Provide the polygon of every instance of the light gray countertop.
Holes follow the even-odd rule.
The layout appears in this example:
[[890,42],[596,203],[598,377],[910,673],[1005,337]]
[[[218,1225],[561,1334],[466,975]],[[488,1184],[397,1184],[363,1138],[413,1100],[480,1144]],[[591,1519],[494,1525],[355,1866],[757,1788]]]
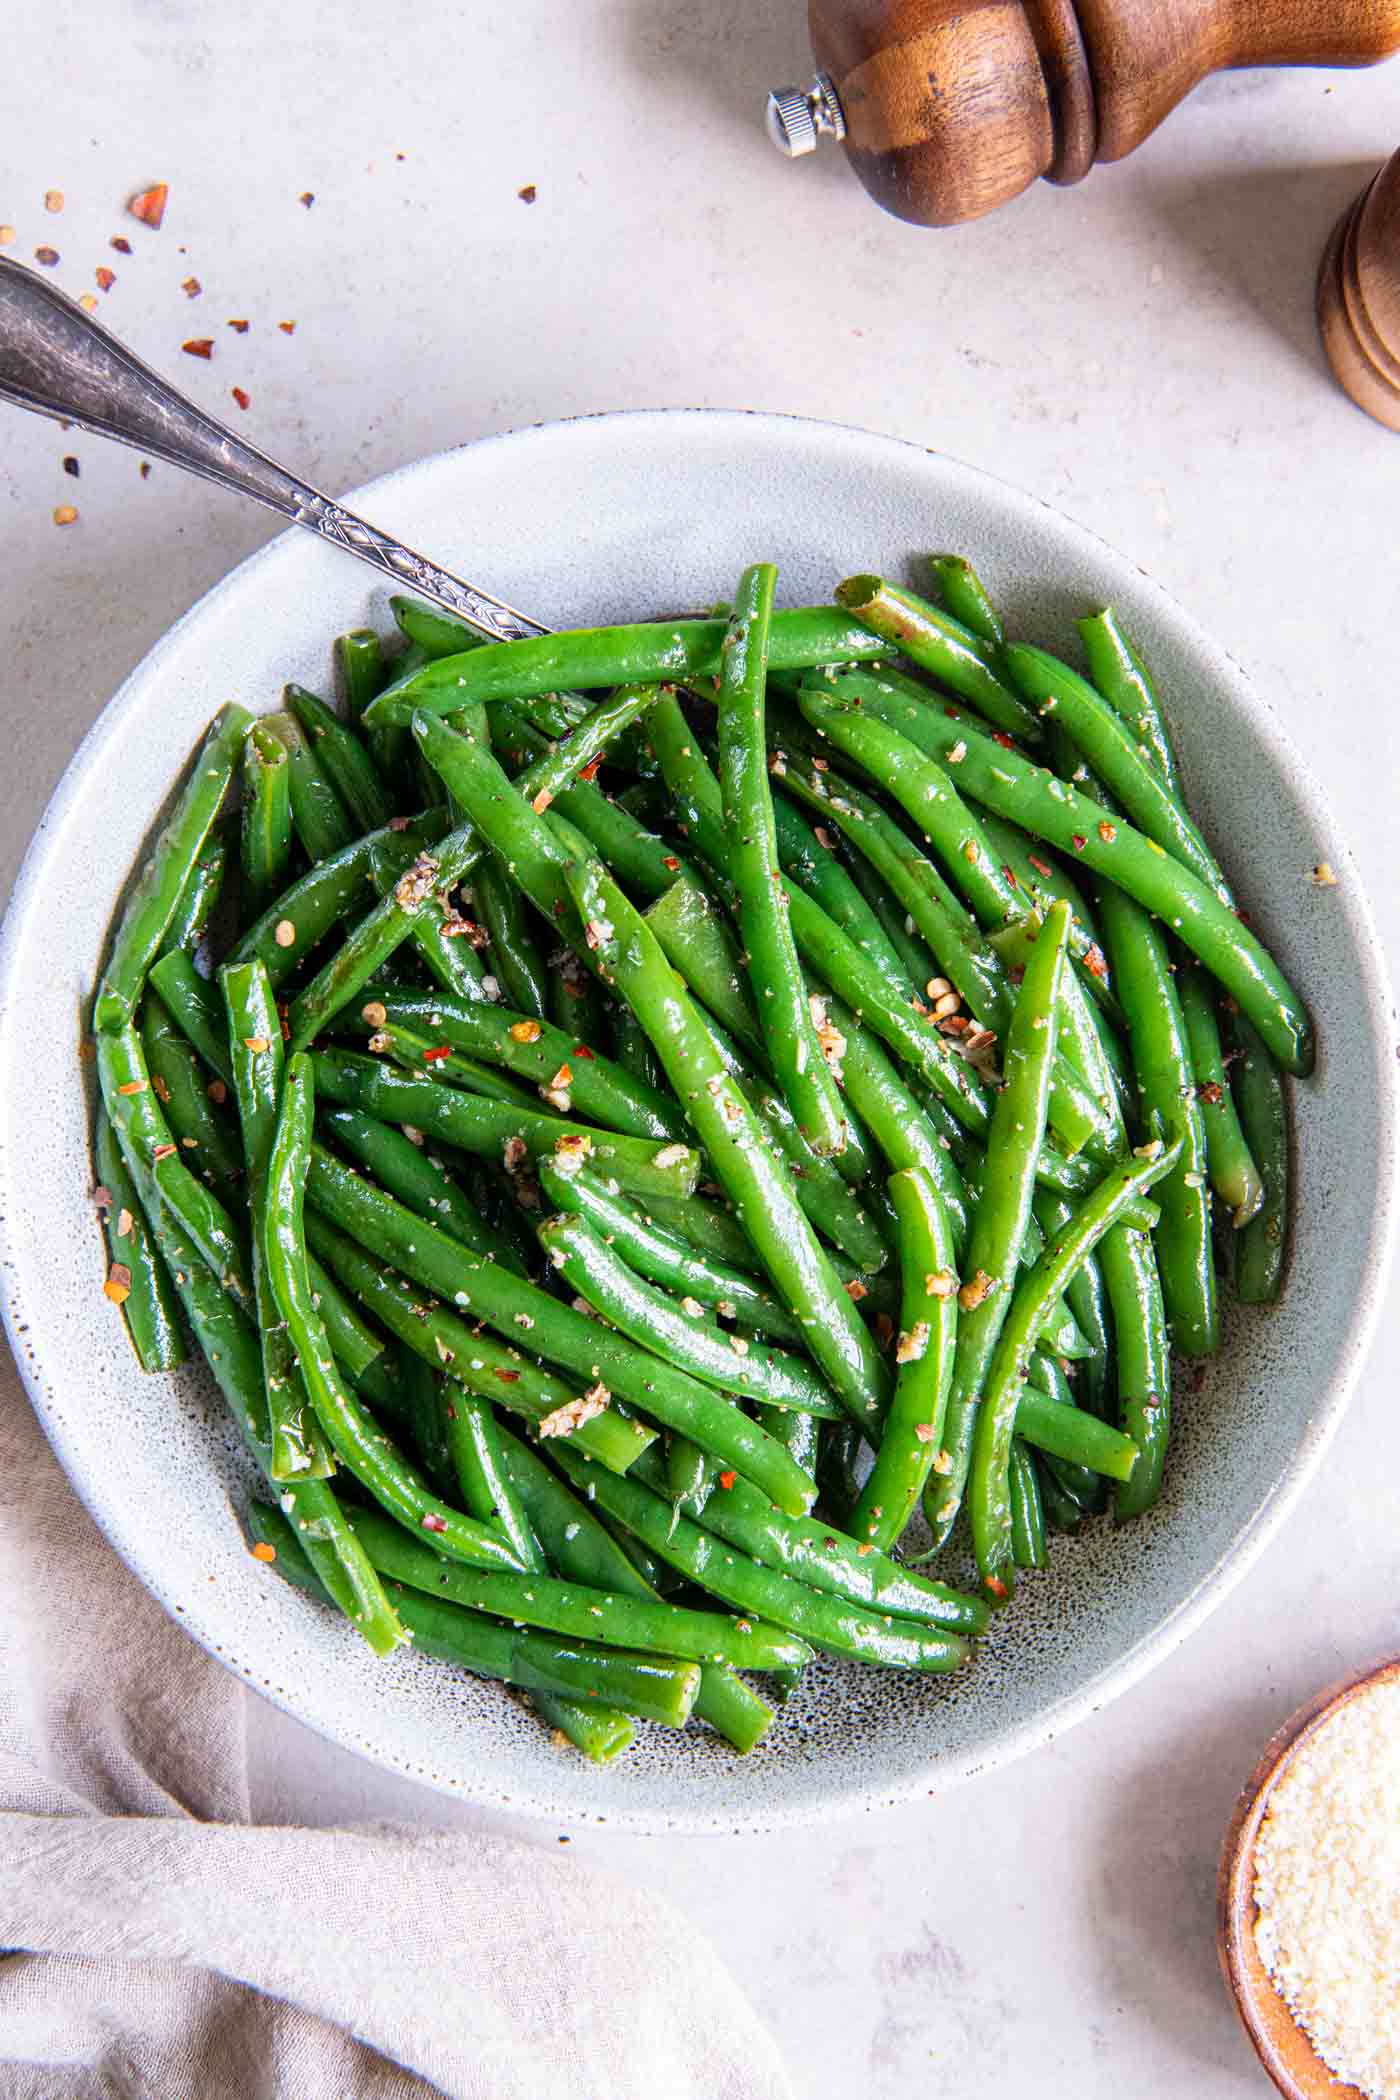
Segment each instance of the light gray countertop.
[[[1214,81],[1132,160],[1064,193],[1042,186],[989,222],[935,235],[899,226],[871,207],[835,152],[789,167],[762,138],[761,90],[805,69],[800,0],[523,0],[490,14],[430,0],[398,15],[307,0],[283,9],[213,9],[185,0],[84,0],[9,31],[0,131],[0,211],[22,260],[48,242],[73,293],[105,262],[118,277],[102,308],[141,352],[332,492],[419,455],[512,425],[606,408],[685,404],[786,410],[885,430],[961,456],[1042,494],[1136,558],[1234,649],[1324,784],[1396,956],[1395,816],[1400,440],[1366,421],[1330,384],[1313,334],[1312,274],[1331,221],[1400,138],[1400,72],[1247,74]],[[780,2037],[803,2096],[916,2092],[942,2073],[965,2100],[1031,2091],[1227,2100],[1263,2089],[1215,1972],[1214,1858],[1235,1790],[1271,1728],[1328,1676],[1399,1645],[1396,1385],[1400,1324],[1391,1317],[1320,1478],[1249,1580],[1176,1655],[1112,1708],[1012,1769],[927,1805],[765,1838],[652,1840],[575,1832],[573,1851],[666,1893],[722,1946]],[[120,679],[179,613],[271,531],[263,515],[159,467],[142,483],[134,455],[7,413],[0,450],[0,626],[9,638],[0,845],[5,887],[75,742]],[[319,1822],[381,1816],[472,1826],[482,1814],[376,1773],[255,1700],[250,1711],[259,1817]],[[163,177],[172,201],[158,237],[122,217],[126,196]],[[214,337],[209,364],[179,355],[182,340]],[[82,513],[67,531],[50,522],[64,501]]]

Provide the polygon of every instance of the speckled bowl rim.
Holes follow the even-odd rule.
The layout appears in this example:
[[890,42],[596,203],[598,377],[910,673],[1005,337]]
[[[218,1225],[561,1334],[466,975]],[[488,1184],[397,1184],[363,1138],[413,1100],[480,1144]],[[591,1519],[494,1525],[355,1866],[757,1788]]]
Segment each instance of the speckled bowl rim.
[[[870,1812],[929,1797],[982,1773],[1004,1767],[1103,1708],[1176,1650],[1248,1573],[1295,1505],[1321,1462],[1358,1378],[1375,1329],[1394,1252],[1400,1179],[1399,1083],[1394,1059],[1378,1058],[1376,1202],[1370,1267],[1357,1281],[1348,1330],[1339,1343],[1336,1368],[1270,1493],[1215,1563],[1158,1623],[1119,1658],[1003,1734],[993,1750],[951,1766],[943,1759],[919,1762],[899,1784],[834,1784],[818,1798],[767,1802],[753,1813],[689,1811],[683,1803],[663,1819],[610,1798],[605,1819],[530,1791],[506,1796],[492,1780],[416,1778],[451,1797],[557,1822],[596,1822],[636,1833],[680,1832],[749,1834],[808,1824],[830,1813]],[[696,421],[713,430],[729,423],[737,440],[754,427],[851,439],[939,460],[942,468],[993,490],[1006,510],[1030,518],[1048,514],[1058,530],[1078,538],[1138,596],[1154,598],[1168,620],[1198,647],[1229,664],[1237,705],[1320,829],[1337,838],[1325,797],[1312,782],[1270,706],[1253,688],[1239,664],[1147,573],[1058,507],[987,471],[934,448],[826,420],[767,412],[673,408],[603,412],[516,427],[406,464],[348,493],[342,501],[373,516],[375,504],[455,456],[484,453],[581,424],[655,425],[667,434]],[[14,956],[25,921],[42,900],[49,834],[58,829],[110,737],[141,703],[145,685],[218,597],[275,566],[299,536],[291,529],[255,552],[204,593],[128,674],[80,743],[45,810],[21,865],[0,932],[0,1029],[5,1026]],[[22,1317],[8,1219],[14,1197],[8,1157],[0,1152],[0,1313],[17,1367],[47,1435],[80,1499],[121,1559],[173,1617],[178,1607],[148,1546],[159,1531],[115,1528],[104,1508],[101,1485],[46,1404],[41,1378],[17,1338]],[[1384,955],[1357,869],[1344,845],[1333,859],[1347,887],[1365,970],[1359,990],[1372,1043],[1394,1034],[1394,1007]],[[298,1696],[254,1685],[261,1695],[329,1740],[403,1777],[402,1769],[308,1707]],[[252,1673],[220,1640],[219,1609],[207,1614],[188,1603],[179,1605],[177,1623],[245,1681]]]

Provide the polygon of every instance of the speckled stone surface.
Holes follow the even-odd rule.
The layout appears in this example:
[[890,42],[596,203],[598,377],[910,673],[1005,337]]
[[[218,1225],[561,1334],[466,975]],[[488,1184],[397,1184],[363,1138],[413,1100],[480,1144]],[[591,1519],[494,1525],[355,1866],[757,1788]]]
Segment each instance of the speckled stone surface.
[[[1330,801],[1392,956],[1400,940],[1392,871],[1399,732],[1391,706],[1400,585],[1387,526],[1400,508],[1400,449],[1332,388],[1315,345],[1310,296],[1317,254],[1335,217],[1397,143],[1397,73],[1229,75],[1195,96],[1139,154],[1066,193],[1042,186],[992,221],[930,237],[880,218],[834,156],[791,167],[771,155],[756,122],[763,87],[799,75],[806,56],[800,0],[526,0],[486,16],[427,0],[393,26],[314,0],[282,13],[198,10],[181,0],[112,0],[12,27],[0,151],[0,212],[22,256],[51,241],[67,289],[85,290],[99,261],[118,270],[107,310],[133,343],[222,415],[244,386],[249,433],[335,490],[486,432],[596,409],[700,404],[785,410],[886,430],[969,460],[1049,499],[1151,571],[1245,667]],[[1326,1462],[1252,1573],[1188,1641],[1108,1709],[1009,1768],[935,1800],[733,1840],[567,1826],[574,1850],[662,1888],[723,1946],[779,2035],[803,2095],[901,2095],[951,2083],[968,2100],[1018,2091],[1159,2100],[1249,2100],[1261,2081],[1220,1988],[1211,1936],[1214,1857],[1235,1790],[1271,1729],[1317,1685],[1394,1643],[1400,1535],[1395,1519],[1397,1330],[1390,1310]],[[140,484],[134,457],[7,416],[0,451],[0,603],[8,637],[0,861],[7,882],[78,739],[127,672],[209,585],[271,534],[271,521],[160,469]],[[257,1815],[316,1821],[377,1817],[507,1828],[554,1847],[554,1829],[396,1779],[257,1700],[248,1710]],[[164,176],[172,207],[159,237],[121,222],[124,197]],[[210,1436],[191,1400],[171,1425],[172,1467]],[[1335,1223],[1362,1206],[1369,1172],[1326,1188]],[[109,884],[117,853],[105,848],[74,880]],[[64,1403],[77,1412],[102,1365],[91,1355]],[[183,338],[217,337],[210,365],[179,356]],[[1231,762],[1211,744],[1197,755],[1201,779]],[[81,523],[57,533],[49,511],[70,500]],[[110,779],[108,818],[123,823],[123,783]],[[119,230],[134,238],[130,261],[106,249]]]

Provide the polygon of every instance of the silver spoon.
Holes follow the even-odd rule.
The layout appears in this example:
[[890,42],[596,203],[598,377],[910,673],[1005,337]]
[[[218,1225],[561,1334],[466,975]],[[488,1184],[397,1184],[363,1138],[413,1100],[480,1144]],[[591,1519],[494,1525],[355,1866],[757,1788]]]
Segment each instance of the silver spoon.
[[550,631],[477,586],[463,582],[310,486],[200,409],[50,282],[10,259],[0,255],[0,399],[118,441],[250,497],[439,604],[493,640],[513,640]]

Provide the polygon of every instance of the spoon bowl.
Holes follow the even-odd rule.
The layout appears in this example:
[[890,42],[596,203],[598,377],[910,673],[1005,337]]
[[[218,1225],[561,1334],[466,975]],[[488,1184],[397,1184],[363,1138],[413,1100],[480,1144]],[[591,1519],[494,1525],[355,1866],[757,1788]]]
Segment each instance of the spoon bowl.
[[1294,1714],[1270,1739],[1242,1790],[1224,1841],[1217,1883],[1217,1943],[1222,1968],[1240,2018],[1263,2067],[1287,2100],[1361,2100],[1359,2088],[1335,2078],[1275,1985],[1256,1943],[1255,1860],[1257,1840],[1273,1789],[1303,1745],[1332,1720],[1342,1708],[1383,1682],[1400,1680],[1400,1658],[1390,1658],[1325,1687]]

